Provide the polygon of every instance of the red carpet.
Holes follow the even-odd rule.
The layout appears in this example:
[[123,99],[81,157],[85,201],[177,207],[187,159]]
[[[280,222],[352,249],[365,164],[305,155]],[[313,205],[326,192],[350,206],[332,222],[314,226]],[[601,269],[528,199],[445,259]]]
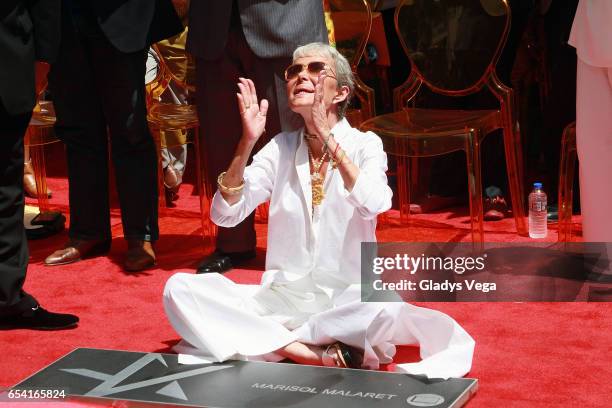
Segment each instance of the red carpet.
[[[162,309],[161,294],[165,281],[176,271],[191,271],[202,256],[198,205],[190,184],[182,187],[179,207],[168,210],[160,222],[162,237],[157,246],[158,264],[156,269],[137,275],[126,275],[120,265],[125,248],[117,210],[113,212],[113,243],[110,255],[61,267],[44,267],[41,260],[66,240],[66,233],[44,240],[31,242],[31,260],[26,287],[47,309],[77,313],[81,319],[79,327],[71,331],[51,332],[16,331],[0,332],[0,386],[13,385],[76,347],[93,347],[125,350],[166,352],[179,339],[166,320]],[[607,303],[430,303],[426,306],[444,311],[457,320],[476,339],[476,351],[471,376],[480,379],[480,390],[467,406],[473,407],[609,407],[612,394],[610,359],[612,348],[612,305]],[[396,219],[379,230],[380,241],[436,241],[469,240],[469,226],[466,210],[414,216],[410,227],[400,227]],[[263,266],[266,225],[258,224],[260,240],[257,259],[247,268],[230,272],[226,275],[241,283],[257,283]],[[527,239],[515,236],[512,219],[486,224],[487,241],[514,241]],[[54,191],[52,204],[63,211],[67,210],[67,187],[64,179],[52,178],[49,183]],[[396,360],[402,362],[415,360],[419,356],[416,348],[402,347]],[[553,230],[551,240],[557,239]]]

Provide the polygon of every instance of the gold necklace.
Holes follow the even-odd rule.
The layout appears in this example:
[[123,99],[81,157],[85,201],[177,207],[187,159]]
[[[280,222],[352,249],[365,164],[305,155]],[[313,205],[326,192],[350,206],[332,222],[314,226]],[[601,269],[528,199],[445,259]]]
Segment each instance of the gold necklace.
[[324,179],[320,173],[321,168],[327,157],[328,153],[326,151],[323,155],[319,160],[315,160],[310,147],[308,144],[308,152],[311,165],[312,163],[313,170],[311,174],[312,198],[312,203],[313,207],[320,205],[325,197],[323,185]]

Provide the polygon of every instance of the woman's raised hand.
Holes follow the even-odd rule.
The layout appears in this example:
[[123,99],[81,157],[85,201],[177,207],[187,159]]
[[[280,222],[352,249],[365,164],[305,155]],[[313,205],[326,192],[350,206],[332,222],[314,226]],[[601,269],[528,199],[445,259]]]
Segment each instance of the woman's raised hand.
[[318,81],[315,87],[313,102],[311,112],[313,124],[319,137],[321,142],[325,143],[324,138],[328,136],[330,129],[327,116],[327,110],[324,99],[324,83],[328,75],[326,70],[322,70],[319,74]]
[[249,79],[239,78],[238,86],[241,92],[237,93],[238,106],[242,122],[243,132],[243,137],[254,142],[258,140],[261,135],[265,132],[266,116],[269,104],[267,100],[263,98],[259,104],[253,81]]

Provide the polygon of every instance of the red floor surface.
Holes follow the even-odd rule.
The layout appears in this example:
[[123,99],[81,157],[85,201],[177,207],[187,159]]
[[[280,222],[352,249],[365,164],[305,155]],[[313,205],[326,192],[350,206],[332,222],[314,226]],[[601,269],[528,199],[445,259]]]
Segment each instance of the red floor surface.
[[[19,330],[0,333],[0,387],[13,385],[77,347],[92,347],[125,350],[169,352],[178,337],[165,318],[161,302],[162,289],[167,279],[178,270],[192,272],[202,255],[197,197],[191,194],[193,186],[185,185],[177,208],[169,209],[159,222],[162,236],[157,246],[158,264],[155,269],[137,275],[124,273],[120,266],[125,248],[117,209],[113,210],[113,241],[110,255],[60,267],[44,267],[41,260],[66,240],[66,233],[30,243],[31,259],[25,288],[37,297],[43,306],[51,310],[77,313],[82,320],[78,328],[69,331],[41,332]],[[608,303],[429,303],[423,305],[446,312],[458,321],[477,341],[471,377],[479,378],[480,388],[467,407],[610,407],[612,369],[609,360],[612,353],[612,305]],[[446,241],[469,240],[469,220],[464,209],[414,216],[410,227],[400,227],[395,217],[390,225],[380,227],[379,241]],[[257,283],[263,267],[266,225],[258,224],[259,241],[257,259],[244,269],[231,271],[226,275],[240,283]],[[487,241],[507,241],[528,240],[515,235],[512,218],[496,223],[486,223]],[[52,205],[67,212],[67,185],[64,179],[56,178],[49,181],[54,193]],[[395,359],[400,362],[413,361],[418,355],[414,348],[402,347]],[[550,240],[556,240],[556,231],[551,231]],[[22,408],[28,404],[14,404]]]

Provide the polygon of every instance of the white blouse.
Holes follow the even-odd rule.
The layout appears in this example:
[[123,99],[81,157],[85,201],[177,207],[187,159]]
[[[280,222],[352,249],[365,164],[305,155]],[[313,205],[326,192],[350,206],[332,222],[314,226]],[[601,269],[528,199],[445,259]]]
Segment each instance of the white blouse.
[[[268,286],[273,283],[292,282],[309,275],[315,284],[335,300],[352,285],[352,289],[359,289],[360,279],[361,242],[375,242],[376,216],[390,208],[392,192],[387,183],[387,159],[380,138],[372,132],[365,133],[353,128],[344,118],[331,129],[335,139],[360,171],[352,192],[347,191],[339,171],[328,166],[324,184],[325,197],[313,214],[310,170],[307,144],[303,137],[303,130],[280,133],[256,154],[244,174],[245,185],[242,196],[238,202],[230,206],[217,190],[212,203],[211,218],[218,225],[226,227],[235,226],[251,213],[258,205],[269,200],[268,242],[265,272],[261,284]],[[351,290],[348,298],[335,304],[356,300],[359,291]]]
[[586,63],[592,66],[599,67],[612,67],[612,0],[580,0],[574,20],[569,40],[569,44],[575,47],[579,58]]

